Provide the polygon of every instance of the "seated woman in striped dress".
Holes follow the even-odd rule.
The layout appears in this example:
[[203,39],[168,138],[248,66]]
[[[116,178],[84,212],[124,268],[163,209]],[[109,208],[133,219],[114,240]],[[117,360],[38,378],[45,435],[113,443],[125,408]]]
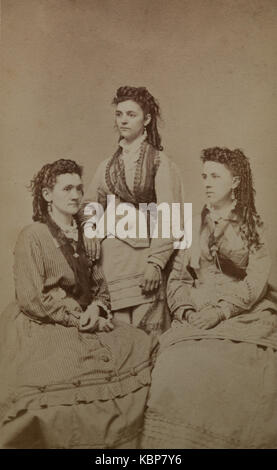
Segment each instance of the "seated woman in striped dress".
[[105,280],[99,268],[94,264],[89,268],[83,244],[83,238],[76,217],[83,193],[82,168],[74,161],[62,159],[43,167],[33,179],[31,185],[33,196],[33,223],[22,230],[16,243],[14,268],[16,299],[0,317],[0,372],[1,376],[0,399],[0,448],[136,448],[140,434],[150,378],[152,339],[142,331],[127,325],[114,322],[110,310],[110,300]]

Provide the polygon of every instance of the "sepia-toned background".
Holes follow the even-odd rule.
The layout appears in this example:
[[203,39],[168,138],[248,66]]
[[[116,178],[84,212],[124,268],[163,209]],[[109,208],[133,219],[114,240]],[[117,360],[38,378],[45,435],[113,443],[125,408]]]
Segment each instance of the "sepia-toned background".
[[179,165],[182,174],[187,202],[192,202],[195,211],[199,210],[203,199],[200,177],[199,155],[202,148],[215,145],[242,148],[251,159],[257,190],[257,205],[269,229],[268,236],[272,253],[276,254],[276,224],[277,90],[277,0],[1,0],[2,70],[1,116],[1,309],[14,297],[12,269],[14,244],[21,228],[31,222],[31,198],[26,188],[32,176],[43,164],[62,157],[72,158],[85,166],[85,184],[91,179],[99,162],[114,151],[117,139],[114,129],[113,112],[111,101],[116,89],[122,85],[145,86],[160,102],[163,119],[160,128],[166,153]]

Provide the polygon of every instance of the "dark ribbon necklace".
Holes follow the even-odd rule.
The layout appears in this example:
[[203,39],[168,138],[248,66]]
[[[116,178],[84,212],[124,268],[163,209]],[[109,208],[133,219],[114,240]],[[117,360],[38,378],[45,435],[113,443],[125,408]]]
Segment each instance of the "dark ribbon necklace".
[[75,285],[67,290],[67,293],[73,297],[79,304],[84,311],[92,300],[92,296],[90,274],[89,266],[84,247],[82,234],[80,226],[78,226],[78,242],[75,242],[73,239],[66,237],[62,230],[54,221],[50,216],[47,216],[46,223],[52,235],[57,241],[62,252],[67,262],[74,273]]

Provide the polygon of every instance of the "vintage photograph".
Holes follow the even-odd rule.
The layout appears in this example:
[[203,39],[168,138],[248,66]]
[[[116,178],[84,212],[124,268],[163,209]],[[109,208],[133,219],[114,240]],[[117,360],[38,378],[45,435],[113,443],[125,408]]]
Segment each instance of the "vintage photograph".
[[0,449],[121,449],[165,449],[277,449],[277,235],[276,206],[277,142],[277,0],[1,0],[1,261],[0,366]]

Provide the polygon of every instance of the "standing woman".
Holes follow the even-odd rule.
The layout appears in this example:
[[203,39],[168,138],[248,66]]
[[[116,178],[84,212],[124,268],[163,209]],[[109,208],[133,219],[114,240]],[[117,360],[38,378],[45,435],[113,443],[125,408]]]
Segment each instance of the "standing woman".
[[[123,202],[132,204],[137,210],[139,204],[182,202],[182,190],[177,169],[162,151],[161,140],[157,127],[160,111],[158,103],[145,87],[119,87],[113,101],[115,108],[115,123],[120,135],[118,148],[112,157],[101,163],[85,196],[85,204],[89,202],[97,202],[107,209],[107,195],[115,195],[115,205]],[[173,238],[151,238],[148,225],[148,235],[144,238],[102,238],[101,249],[99,240],[90,240],[85,237],[85,242],[91,262],[99,257],[106,277],[111,297],[111,307],[116,317],[157,336],[166,328],[164,270],[173,251]]]
[[24,228],[19,235],[15,250],[15,263],[14,267],[16,300],[0,317],[0,448],[134,448],[139,438],[150,378],[152,339],[143,332],[124,324],[118,325],[111,321],[109,296],[101,270],[94,265],[89,269],[83,243],[82,233],[76,219],[83,193],[82,168],[72,160],[61,159],[43,167],[33,179],[31,185],[33,196],[33,223]]
[[202,154],[203,169],[202,175],[206,196],[206,203],[200,216],[193,221],[193,236],[191,249],[178,252],[168,281],[168,303],[173,318],[172,327],[160,337],[161,347],[153,372],[144,429],[143,448],[277,448],[277,310],[271,286],[268,283],[270,261],[263,234],[263,224],[256,210],[252,174],[249,161],[242,151],[215,147],[204,150]]

